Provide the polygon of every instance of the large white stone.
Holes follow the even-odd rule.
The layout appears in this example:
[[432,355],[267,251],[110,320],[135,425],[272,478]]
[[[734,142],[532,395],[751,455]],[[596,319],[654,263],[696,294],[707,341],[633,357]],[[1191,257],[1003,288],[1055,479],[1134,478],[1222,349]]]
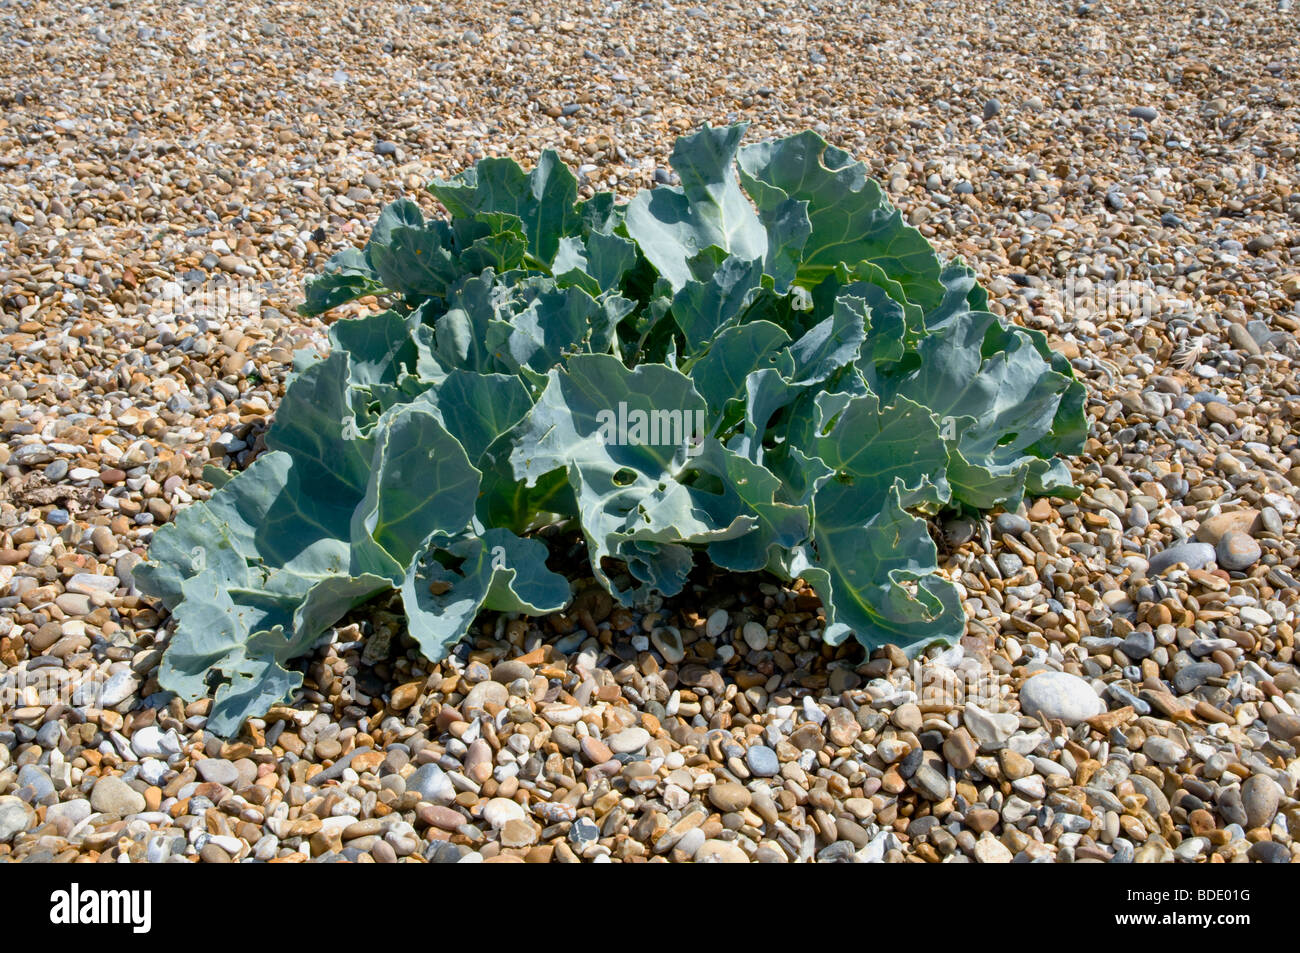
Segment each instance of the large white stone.
[[1019,696],[1022,711],[1034,717],[1041,713],[1049,719],[1058,719],[1069,725],[1074,725],[1106,711],[1106,705],[1086,681],[1076,676],[1061,672],[1042,672],[1032,676],[1021,686]]

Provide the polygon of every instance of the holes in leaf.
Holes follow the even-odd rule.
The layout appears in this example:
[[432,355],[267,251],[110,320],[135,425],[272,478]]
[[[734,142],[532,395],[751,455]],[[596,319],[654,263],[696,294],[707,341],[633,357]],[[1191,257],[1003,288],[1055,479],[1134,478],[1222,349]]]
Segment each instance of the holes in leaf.
[[722,480],[711,474],[704,473],[700,471],[693,471],[683,483],[700,492],[716,496],[723,496],[726,492],[726,487]]
[[1000,438],[997,442],[997,447],[1006,446],[1012,443],[1017,439],[1018,435],[1017,433],[1009,433]]
[[431,560],[444,569],[456,574],[463,575],[461,571],[466,558],[442,549],[435,549],[425,558]]
[[612,476],[612,482],[616,485],[621,487],[630,485],[636,481],[636,472],[629,467],[622,467]]

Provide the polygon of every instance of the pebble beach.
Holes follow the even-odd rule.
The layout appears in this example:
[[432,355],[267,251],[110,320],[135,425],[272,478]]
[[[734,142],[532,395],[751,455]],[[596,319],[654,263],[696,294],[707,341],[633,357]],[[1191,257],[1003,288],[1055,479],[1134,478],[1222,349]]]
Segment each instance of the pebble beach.
[[[721,3],[184,3],[0,2],[0,862],[1288,863],[1300,860],[1300,682],[1294,637],[1300,624],[1300,102],[1300,17],[1286,0],[1214,5],[1171,2]],[[186,703],[160,690],[155,673],[171,632],[166,613],[132,583],[155,529],[212,491],[203,468],[243,469],[260,451],[298,348],[326,346],[328,324],[297,315],[304,281],[336,250],[362,242],[383,204],[405,195],[438,212],[423,185],[497,154],[531,167],[551,147],[594,189],[631,194],[675,179],[666,162],[676,135],[744,119],[748,141],[811,129],[867,164],[893,201],[943,254],[967,260],[1006,319],[1043,331],[1087,385],[1091,438],[1071,464],[1079,499],[1038,498],[1013,511],[932,520],[942,573],[959,585],[969,622],[960,643],[919,653],[823,644],[821,603],[809,587],[763,575],[697,573],[684,594],[636,610],[615,605],[592,578],[576,534],[544,530],[574,586],[570,609],[541,619],[485,614],[449,659],[424,659],[386,603],[355,610],[306,664],[305,692],[226,740],[206,730],[209,700]],[[367,313],[365,298],[326,317]]]

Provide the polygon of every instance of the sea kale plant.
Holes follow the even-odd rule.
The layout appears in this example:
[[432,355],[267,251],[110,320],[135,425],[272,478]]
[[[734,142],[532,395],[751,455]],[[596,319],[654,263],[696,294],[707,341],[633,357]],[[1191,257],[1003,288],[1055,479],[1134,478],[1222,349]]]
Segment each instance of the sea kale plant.
[[311,651],[344,614],[380,593],[399,590],[411,635],[430,659],[445,657],[483,609],[533,615],[565,609],[570,582],[547,567],[548,547],[530,531],[563,519],[582,531],[594,577],[623,605],[680,592],[698,556],[736,573],[762,571],[811,583],[825,606],[825,641],[917,646],[960,637],[966,621],[956,587],[937,573],[937,552],[923,517],[947,508],[1015,507],[1025,494],[1074,494],[1061,454],[1078,453],[1086,434],[1083,387],[1041,334],[998,319],[967,265],[942,261],[924,237],[901,219],[864,167],[811,132],[741,147],[744,125],[704,129],[677,141],[671,160],[681,185],[642,191],[624,205],[605,192],[579,202],[578,181],[553,151],[527,174],[512,160],[489,158],[455,178],[429,186],[451,217],[426,219],[415,202],[401,199],[383,210],[365,247],[337,253],[306,289],[305,315],[318,315],[360,296],[377,295],[389,310],[332,324],[329,357],[303,352],[265,440],[269,451],[157,532],[137,583],[172,610],[175,627],[158,675],[161,686],[191,700],[216,690],[209,729],[227,735],[300,687],[293,660]]

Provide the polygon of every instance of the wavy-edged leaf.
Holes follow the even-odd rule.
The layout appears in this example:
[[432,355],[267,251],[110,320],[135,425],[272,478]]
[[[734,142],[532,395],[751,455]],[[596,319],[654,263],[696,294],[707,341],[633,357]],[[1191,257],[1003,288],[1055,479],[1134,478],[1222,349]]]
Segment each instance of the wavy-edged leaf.
[[183,582],[183,599],[174,611],[175,629],[159,669],[159,685],[191,701],[207,694],[212,678],[224,679],[208,721],[217,723],[211,730],[233,735],[249,714],[260,713],[295,689],[302,676],[286,672],[273,653],[258,651],[263,646],[254,640],[254,634],[271,630],[283,642],[283,627],[291,620],[293,601],[288,598],[275,599],[262,592],[241,587],[212,570],[206,570]]
[[836,370],[856,361],[866,338],[868,311],[866,301],[861,298],[842,294],[835,299],[832,315],[817,324],[790,346],[789,352],[794,362],[793,376],[798,383],[810,384],[827,380]]
[[[693,280],[685,283],[672,298],[672,316],[685,336],[688,350],[697,351],[724,328],[734,323],[750,302],[754,293],[759,289],[762,273],[762,262],[730,256],[720,262],[704,280]],[[709,249],[696,259],[697,266],[708,258]]]
[[740,139],[748,124],[743,123],[714,129],[706,124],[697,134],[678,138],[669,161],[681,180],[681,187],[662,187],[638,192],[626,208],[625,229],[650,262],[677,292],[694,279],[688,261],[712,245],[741,260],[765,260],[768,248],[768,235],[752,205],[738,183],[734,164]]
[[[591,554],[593,573],[614,588],[601,566],[601,559],[611,555],[637,562],[644,575],[655,574],[659,559],[667,558],[680,567],[678,555],[663,547],[677,543],[701,543],[738,533],[742,526],[716,526],[696,507],[686,487],[676,479],[699,432],[705,406],[686,375],[662,365],[641,365],[630,371],[615,356],[577,355],[563,368],[552,369],[545,392],[515,432],[516,445],[510,456],[516,478],[531,484],[556,470],[564,470],[573,489]],[[640,592],[615,592],[627,602]],[[655,543],[654,547],[631,548],[630,542]]]
[[433,398],[443,425],[465,450],[469,460],[477,466],[490,444],[520,421],[533,404],[532,399],[518,377],[500,374],[481,374],[457,369],[448,374]]
[[461,275],[461,267],[453,246],[453,238],[450,228],[444,222],[436,221],[428,225],[393,227],[384,245],[372,241],[368,247],[368,255],[385,288],[407,296],[443,296],[448,286]]
[[789,374],[793,372],[793,362],[785,351],[791,340],[784,330],[768,321],[754,321],[724,329],[712,342],[707,352],[698,358],[690,369],[690,376],[696,390],[705,401],[708,409],[710,430],[726,414],[728,403],[744,396],[748,375],[761,369],[770,368]]
[[[852,635],[869,648],[892,644],[917,650],[934,641],[955,642],[965,631],[965,616],[957,590],[951,582],[936,574],[937,551],[924,521],[904,511],[897,488],[890,488],[878,510],[866,511],[856,503],[851,489],[831,481],[819,489],[814,544],[795,548],[787,571],[808,581],[822,598],[827,622],[823,639],[836,646]],[[866,522],[852,522],[861,515]]]
[[297,378],[280,403],[274,422],[267,432],[265,440],[268,449],[285,451],[301,469],[309,469],[321,492],[345,498],[363,494],[374,449],[371,440],[358,432],[357,408],[352,404],[350,360],[346,352],[336,351],[324,360],[308,368]]
[[878,183],[867,176],[865,165],[810,131],[782,139],[753,144],[740,149],[737,158],[743,183],[753,193],[762,192],[760,185],[778,190],[790,199],[806,202],[811,231],[803,246],[796,281],[805,288],[812,288],[842,263],[870,260],[904,288],[908,298],[926,310],[939,303],[942,288],[939,282],[940,262],[933,248],[919,231],[903,222],[901,215],[885,198]]
[[567,359],[568,355],[580,352],[604,353],[611,349],[616,334],[617,314],[612,314],[580,287],[571,286],[562,290],[544,290],[537,294],[525,309],[515,315],[507,346],[512,360],[516,366],[526,366],[541,374]]
[[[967,311],[955,315],[917,345],[919,364],[917,369],[894,383],[893,393],[923,402],[939,419],[948,421],[943,430],[952,452],[948,475],[955,498],[978,509],[1001,505],[1015,506],[1023,496],[1031,468],[1038,468],[1030,448],[1050,435],[1062,400],[1074,382],[1051,369],[1028,336],[1003,327],[993,313]],[[984,341],[991,332],[1003,347],[984,357]]]
[[355,248],[347,248],[332,256],[325,264],[322,274],[308,279],[305,284],[305,302],[297,310],[305,317],[317,316],[351,300],[382,291],[383,287],[362,251]]
[[388,415],[378,428],[376,457],[363,500],[353,514],[351,526],[354,573],[370,572],[399,582],[426,539],[433,533],[457,534],[471,523],[482,474],[472,466],[462,445],[448,433],[433,410],[411,404]]
[[503,529],[490,529],[480,537],[456,538],[434,537],[411,564],[400,588],[411,634],[429,659],[441,659],[464,636],[481,608],[538,615],[562,610],[568,603],[571,593],[566,578],[546,568],[547,547],[536,540],[522,539]]
[[415,345],[403,317],[395,311],[391,310],[359,318],[335,322],[330,329],[330,339],[333,349],[348,352],[351,383],[362,386],[384,383],[395,383],[402,372],[414,368],[417,356]]
[[790,549],[808,540],[810,515],[808,507],[781,502],[778,498],[782,490],[781,481],[771,472],[712,440],[687,465],[692,472],[706,478],[696,480],[691,487],[694,503],[708,513],[715,526],[728,526],[743,518],[752,519],[754,527],[742,535],[708,543],[707,552],[714,565],[736,571],[758,571],[768,565],[777,551]]
[[625,276],[636,265],[637,255],[635,243],[616,235],[594,232],[584,239],[574,236],[565,236],[561,241],[551,269],[560,285],[577,284],[595,298],[602,293],[619,289]]
[[580,226],[583,217],[575,207],[579,183],[554,150],[544,150],[535,169],[527,173],[513,160],[506,158],[487,158],[450,180],[435,180],[428,188],[456,217],[472,217],[481,212],[504,212],[518,217],[522,222],[529,252],[543,264],[549,265],[556,255],[560,238],[570,234]]

